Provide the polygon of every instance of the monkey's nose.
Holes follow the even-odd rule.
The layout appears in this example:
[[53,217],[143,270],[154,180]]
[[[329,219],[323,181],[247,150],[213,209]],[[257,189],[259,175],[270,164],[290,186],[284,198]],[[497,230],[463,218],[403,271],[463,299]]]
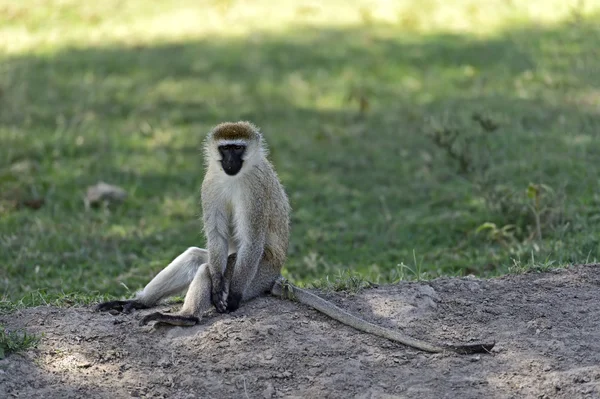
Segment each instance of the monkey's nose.
[[242,165],[242,162],[229,162],[223,161],[222,163],[222,167],[225,173],[229,175],[233,175],[237,174],[240,170]]

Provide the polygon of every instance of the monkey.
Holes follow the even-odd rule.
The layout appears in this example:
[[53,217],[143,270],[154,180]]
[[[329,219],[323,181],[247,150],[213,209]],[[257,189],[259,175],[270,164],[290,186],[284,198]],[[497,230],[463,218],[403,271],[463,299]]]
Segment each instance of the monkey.
[[201,189],[201,202],[204,233],[206,237],[207,249],[190,247],[155,276],[133,299],[104,302],[95,306],[98,311],[120,311],[128,313],[135,309],[151,308],[167,297],[187,291],[181,309],[173,314],[154,312],[143,317],[139,324],[145,325],[151,322],[180,326],[190,326],[198,324],[202,315],[213,307],[218,313],[233,312],[243,303],[264,294],[298,301],[319,311],[342,323],[359,330],[428,352],[440,352],[449,351],[463,354],[489,352],[495,343],[482,343],[459,345],[446,344],[440,345],[416,339],[396,331],[376,325],[349,313],[314,294],[289,283],[280,273],[286,260],[289,241],[291,208],[288,197],[268,156],[268,148],[260,130],[249,121],[219,123],[208,134],[204,143],[205,174]]

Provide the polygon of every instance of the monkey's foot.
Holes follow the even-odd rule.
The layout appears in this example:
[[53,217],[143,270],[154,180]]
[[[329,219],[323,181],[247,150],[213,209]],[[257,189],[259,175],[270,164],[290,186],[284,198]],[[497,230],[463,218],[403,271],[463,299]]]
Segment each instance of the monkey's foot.
[[464,354],[464,355],[468,354],[483,353],[490,353],[496,342],[492,343],[481,343],[461,345],[447,345],[446,348],[450,350],[459,354]]
[[228,312],[232,312],[238,309],[240,305],[242,297],[242,295],[234,292],[231,292],[227,300],[227,310]]
[[227,309],[227,295],[225,291],[217,289],[218,290],[213,290],[212,293],[211,300],[217,311],[217,312],[221,313],[225,313]]
[[146,325],[151,321],[155,321],[158,323],[162,323],[177,326],[193,326],[199,322],[199,318],[194,316],[186,316],[180,315],[164,314],[159,312],[155,312],[144,317],[139,323],[140,327]]
[[114,310],[125,313],[129,313],[135,309],[146,309],[150,307],[136,300],[117,300],[115,301],[111,301],[105,302],[98,304],[95,308],[96,311],[107,311]]

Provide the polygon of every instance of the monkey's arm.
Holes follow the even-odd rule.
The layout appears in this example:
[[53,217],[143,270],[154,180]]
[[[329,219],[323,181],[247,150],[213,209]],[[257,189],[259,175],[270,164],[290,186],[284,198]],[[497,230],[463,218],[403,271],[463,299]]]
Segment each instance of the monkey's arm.
[[224,274],[227,262],[227,253],[228,247],[226,239],[225,239],[216,235],[209,239],[208,245],[209,257],[208,266],[212,283],[211,301],[218,312],[223,313],[226,311],[227,288],[225,284]]
[[284,279],[279,279],[275,283],[271,291],[273,295],[297,301],[305,305],[310,306],[319,311],[344,324],[361,331],[379,336],[409,346],[428,352],[435,353],[450,351],[461,354],[488,353],[494,347],[495,343],[480,343],[464,345],[457,345],[451,344],[439,345],[433,344],[413,338],[399,332],[373,324],[367,321],[357,317],[343,310],[332,303],[321,298],[305,290],[299,288],[289,283]]
[[207,239],[208,259],[208,265],[212,286],[211,300],[217,311],[221,313],[226,311],[227,286],[225,286],[224,275],[227,263],[228,253],[228,233],[229,235],[228,219],[224,204],[216,199],[211,201],[209,199],[215,197],[214,192],[207,188],[207,184],[203,184],[202,198],[203,214],[205,234]]
[[[254,200],[250,200],[245,203],[246,207],[245,211],[240,213],[236,222],[236,234],[240,239],[240,246],[237,251],[237,257],[229,285],[229,289],[227,299],[227,310],[231,312],[238,309],[246,291],[254,282],[255,277],[266,249],[265,249],[268,227],[268,221],[264,201]],[[260,198],[260,193],[250,191],[249,198]]]
[[227,310],[231,312],[238,309],[244,296],[245,291],[253,282],[256,275],[263,255],[266,238],[264,234],[260,235],[256,234],[250,239],[245,241],[249,243],[240,247],[237,254],[237,260],[231,276],[227,301]]

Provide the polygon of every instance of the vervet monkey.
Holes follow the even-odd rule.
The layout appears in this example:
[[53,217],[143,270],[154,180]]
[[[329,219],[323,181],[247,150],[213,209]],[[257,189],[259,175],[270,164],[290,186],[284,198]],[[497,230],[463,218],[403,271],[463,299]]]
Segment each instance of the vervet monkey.
[[194,247],[187,249],[156,276],[131,300],[106,302],[97,306],[98,311],[117,310],[128,312],[132,309],[150,308],[165,298],[187,290],[182,309],[176,314],[151,313],[140,321],[141,326],[153,321],[186,327],[198,323],[201,316],[213,306],[218,312],[235,311],[242,303],[265,293],[297,300],[351,327],[429,352],[453,351],[460,353],[488,352],[495,344],[436,345],[412,338],[395,331],[375,325],[348,313],[331,303],[307,291],[287,283],[280,274],[286,260],[290,228],[290,208],[287,196],[272,165],[267,159],[267,148],[262,135],[255,126],[247,122],[221,123],[209,133],[205,143],[206,174],[202,186],[201,194],[204,228],[207,241],[207,250]]

